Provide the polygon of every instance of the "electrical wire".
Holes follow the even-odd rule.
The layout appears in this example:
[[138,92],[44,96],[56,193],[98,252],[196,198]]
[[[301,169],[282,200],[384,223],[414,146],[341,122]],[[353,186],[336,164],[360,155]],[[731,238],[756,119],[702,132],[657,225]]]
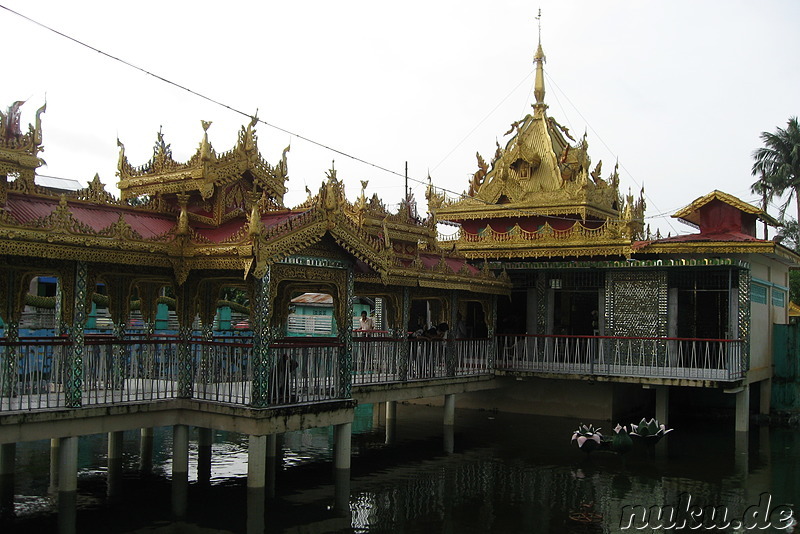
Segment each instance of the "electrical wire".
[[[0,8],[33,24],[53,33],[78,45],[93,51],[111,60],[122,64],[211,103],[291,136],[363,164],[422,185],[429,185],[429,181],[417,179],[402,173],[387,168],[287,129],[254,116],[222,101],[190,88],[86,43],[5,6],[0,3]],[[530,71],[525,76],[442,160],[432,169],[435,170],[516,91],[530,76],[535,71]],[[487,204],[489,203],[449,189],[436,186],[437,191],[464,198],[471,198]],[[574,104],[549,75],[545,73],[553,84],[564,96],[582,118],[586,120]],[[518,211],[524,214],[535,216],[544,216],[533,210],[524,209]],[[609,151],[614,153],[590,125],[589,126]],[[573,218],[548,215],[551,219],[574,220]],[[629,176],[636,182],[629,171],[625,169]],[[657,218],[658,215],[644,219]],[[619,219],[607,219],[612,220],[619,221]]]

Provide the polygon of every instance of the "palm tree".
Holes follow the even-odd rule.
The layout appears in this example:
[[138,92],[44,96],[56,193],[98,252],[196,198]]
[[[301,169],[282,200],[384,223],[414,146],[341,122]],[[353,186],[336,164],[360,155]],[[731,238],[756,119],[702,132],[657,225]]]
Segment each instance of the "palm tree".
[[761,195],[763,199],[768,200],[775,196],[780,196],[788,191],[788,198],[781,208],[782,216],[793,198],[797,201],[798,220],[800,220],[800,127],[797,117],[791,117],[785,129],[780,128],[774,133],[762,132],[760,137],[764,145],[753,152],[754,163],[751,170],[752,175],[760,177],[751,187],[752,192]]

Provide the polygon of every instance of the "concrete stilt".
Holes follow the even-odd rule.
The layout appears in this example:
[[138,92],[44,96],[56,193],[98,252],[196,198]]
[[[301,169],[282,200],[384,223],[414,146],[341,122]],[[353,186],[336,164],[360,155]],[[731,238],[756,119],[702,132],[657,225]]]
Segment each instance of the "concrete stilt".
[[212,446],[213,438],[213,431],[208,428],[198,427],[198,463],[197,467],[198,473],[198,483],[206,485],[210,483],[211,473]]
[[445,426],[453,426],[455,422],[455,394],[449,394],[444,396],[444,416],[443,421]]
[[142,428],[140,432],[140,472],[143,474],[148,474],[152,472],[153,458],[153,428]]
[[108,464],[107,479],[107,495],[114,496],[119,493],[120,485],[122,474],[123,438],[124,433],[122,431],[108,432],[108,447],[107,460]]
[[764,415],[769,415],[771,408],[771,390],[772,380],[773,379],[769,378],[760,382],[759,383],[759,391],[760,395],[759,410],[759,414]]
[[78,437],[73,436],[71,437],[65,437],[60,439],[59,454],[59,471],[58,475],[59,481],[59,496],[67,492],[73,492],[77,491],[77,472],[78,450]]
[[247,534],[263,534],[267,532],[266,527],[266,508],[265,503],[266,499],[265,488],[247,487],[247,511],[246,530]]
[[385,424],[385,443],[390,444],[394,443],[396,436],[396,423],[397,401],[387,401],[385,404],[386,411]]
[[16,443],[9,443],[0,445],[0,515],[5,516],[9,516],[13,515],[14,509],[15,473]]
[[48,493],[55,494],[58,490],[58,464],[60,441],[57,437],[50,440],[50,476],[49,478],[50,482],[48,488]]
[[349,518],[351,513],[349,504],[351,490],[350,469],[336,469],[334,477],[334,511],[338,514]]
[[668,425],[669,413],[669,386],[659,386],[655,388],[656,399],[655,414],[656,419],[662,424]]
[[271,434],[267,436],[267,443],[266,452],[267,456],[266,461],[267,470],[266,475],[266,496],[270,498],[275,497],[276,481],[276,476],[278,468],[278,434]]
[[449,453],[453,453],[454,449],[454,434],[455,412],[455,394],[449,394],[444,396],[443,432],[444,442],[444,452]]
[[175,425],[173,428],[173,446],[172,477],[172,510],[174,515],[179,518],[185,516],[188,506],[188,463],[189,429],[187,425]]
[[266,473],[268,440],[268,436],[264,435],[259,436],[255,435],[250,435],[248,449],[248,468],[247,485],[248,489],[253,488],[264,489],[266,486]]
[[745,432],[749,431],[749,394],[750,392],[748,383],[747,385],[743,386],[742,390],[736,393],[736,403],[735,430],[738,432]]
[[345,469],[349,470],[351,466],[351,443],[352,423],[345,423],[334,426],[334,467],[337,469]]
[[60,438],[59,455],[59,466],[58,479],[59,483],[58,500],[59,519],[58,517],[59,533],[66,532],[71,533],[76,531],[76,510],[78,451],[78,436]]

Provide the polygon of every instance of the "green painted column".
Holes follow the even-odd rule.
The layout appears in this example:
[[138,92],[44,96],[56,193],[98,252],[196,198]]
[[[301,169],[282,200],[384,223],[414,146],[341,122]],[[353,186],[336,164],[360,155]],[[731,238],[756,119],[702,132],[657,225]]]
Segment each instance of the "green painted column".
[[73,323],[70,332],[70,347],[67,358],[65,373],[65,403],[68,408],[78,408],[82,406],[84,343],[84,328],[87,316],[86,307],[87,298],[88,268],[86,262],[78,261],[75,267],[73,311]]
[[353,300],[355,296],[354,283],[354,273],[351,267],[347,272],[347,278],[345,296],[345,324],[341,326],[338,335],[342,346],[339,352],[339,375],[340,385],[339,398],[350,398],[351,394],[352,380],[352,369],[353,365],[352,358],[352,319],[354,311],[353,304]]
[[489,369],[494,369],[498,346],[496,337],[497,317],[497,305],[498,299],[497,295],[492,295],[490,303],[489,317],[487,318],[488,326],[489,349],[488,352],[489,357],[488,366]]
[[195,309],[193,300],[192,290],[187,282],[178,287],[176,304],[179,309],[178,318],[179,322],[178,333],[177,360],[177,398],[191,398],[193,394],[194,365],[191,350],[191,341],[192,325],[195,315]]
[[410,352],[410,341],[406,333],[410,321],[411,305],[410,287],[402,287],[402,306],[400,322],[401,326],[399,330],[400,339],[400,352],[398,366],[398,378],[401,380],[406,380],[408,375]]
[[450,290],[450,314],[449,323],[450,329],[447,334],[446,345],[446,370],[447,376],[456,376],[457,360],[455,337],[455,329],[457,320],[458,302],[458,293],[454,290]]
[[14,509],[16,443],[0,444],[0,516],[12,516]]
[[[19,380],[18,369],[18,358],[16,346],[12,345],[7,345],[3,351],[3,357],[2,368],[0,368],[0,381],[2,397],[9,400],[16,395]],[[15,321],[8,321],[5,326],[6,342],[15,343],[19,341],[19,334],[18,323]]]
[[269,291],[271,276],[270,268],[268,266],[262,278],[255,278],[253,282],[253,296],[251,300],[251,320],[253,331],[253,343],[251,364],[253,368],[253,379],[251,399],[251,406],[255,408],[267,407],[269,403],[269,383],[270,375],[273,365],[273,357],[270,351],[271,333],[269,325],[270,310]]

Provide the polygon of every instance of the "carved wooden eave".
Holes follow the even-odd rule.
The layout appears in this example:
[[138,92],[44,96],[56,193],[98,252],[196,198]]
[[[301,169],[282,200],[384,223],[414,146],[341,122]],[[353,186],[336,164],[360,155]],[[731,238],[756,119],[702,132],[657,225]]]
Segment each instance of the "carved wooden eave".
[[[121,143],[117,174],[119,178],[118,186],[123,200],[140,196],[167,195],[197,191],[203,199],[211,198],[218,189],[247,177],[260,190],[265,191],[275,204],[282,207],[286,189],[285,182],[287,178],[286,149],[280,162],[273,166],[266,162],[258,152],[254,126],[253,122],[246,128],[242,127],[237,145],[227,152],[218,155],[210,145],[206,133],[196,153],[185,163],[176,162],[172,157],[170,146],[164,142],[163,135],[159,133],[153,156],[149,162],[137,168],[130,164]],[[209,122],[202,125],[207,129]]]

